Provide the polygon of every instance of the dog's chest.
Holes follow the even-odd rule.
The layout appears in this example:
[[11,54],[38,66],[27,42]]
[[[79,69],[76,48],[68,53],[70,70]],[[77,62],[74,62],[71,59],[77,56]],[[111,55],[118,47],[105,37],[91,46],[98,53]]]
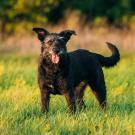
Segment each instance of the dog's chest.
[[46,77],[46,81],[48,88],[48,89],[51,94],[59,94],[63,93],[63,92],[66,88],[67,82],[65,77],[62,71],[60,72],[51,72],[52,70],[49,72],[49,70],[46,74],[45,79]]

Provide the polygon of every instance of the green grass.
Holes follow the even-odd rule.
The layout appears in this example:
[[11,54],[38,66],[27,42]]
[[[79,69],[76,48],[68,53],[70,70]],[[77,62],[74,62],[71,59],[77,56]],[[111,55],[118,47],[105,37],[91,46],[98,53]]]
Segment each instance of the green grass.
[[93,94],[91,93],[88,87],[85,93],[85,97],[86,109],[80,112],[78,110],[75,115],[69,115],[67,107],[65,100],[63,96],[51,96],[50,110],[48,116],[40,112],[40,95],[37,83],[37,57],[33,57],[15,56],[6,55],[4,56],[0,56],[0,135],[90,135],[131,135],[135,134],[135,55],[122,58],[120,63],[116,67],[108,69],[104,69],[105,77],[107,88],[108,108],[106,112],[103,112],[100,108]]

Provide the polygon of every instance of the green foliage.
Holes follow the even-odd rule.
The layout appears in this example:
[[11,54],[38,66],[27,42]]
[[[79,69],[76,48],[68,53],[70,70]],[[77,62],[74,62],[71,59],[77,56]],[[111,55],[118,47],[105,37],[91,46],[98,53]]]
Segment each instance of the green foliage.
[[[0,3],[0,15],[1,21],[0,19],[1,27],[1,33],[5,34],[6,32],[9,33],[15,31],[17,26],[25,22],[29,23],[33,23],[33,24],[38,22],[40,24],[47,23],[50,15],[51,14],[51,10],[55,10],[54,9],[59,3],[59,1],[57,0],[27,0],[29,1],[23,0],[12,0],[4,1],[6,0],[1,0]],[[27,24],[26,27],[24,28],[27,28]]]
[[94,19],[95,17],[100,16],[107,17],[109,22],[114,22],[118,20],[124,15],[128,15],[134,12],[134,9],[132,7],[132,2],[133,4],[134,0],[120,0],[116,1],[112,0],[86,0],[82,1],[74,0],[72,2],[71,0],[71,4],[70,2],[72,8],[75,9],[81,10],[82,13],[86,15],[88,20],[90,19]]
[[66,0],[16,0],[11,0],[5,1],[7,0],[1,0],[0,3],[1,32],[3,33],[8,32],[7,28],[8,30],[9,28],[9,32],[13,32],[16,28],[15,27],[24,21],[24,22],[36,24],[35,23],[41,24],[50,23],[57,24],[64,16],[66,10],[77,10],[86,18],[85,21],[92,21],[99,17],[107,18],[106,20],[110,23],[116,24],[120,24],[122,20],[123,16],[130,16],[134,15],[135,11],[134,4],[135,6],[135,0],[70,0],[72,1]]
[[25,56],[14,56],[6,55],[0,57],[0,135],[41,135],[45,134],[64,135],[68,134],[73,135],[87,135],[92,134],[103,135],[103,134],[107,135],[111,134],[120,135],[133,135],[135,132],[135,97],[134,99],[135,91],[135,78],[134,80],[135,72],[135,55],[122,58],[120,62],[116,67],[108,69],[104,69],[106,85],[107,85],[107,91],[108,107],[106,112],[102,111],[97,102],[94,95],[90,91],[88,87],[85,93],[85,102],[87,106],[85,110],[79,111],[74,115],[69,115],[64,97],[62,96],[51,96],[50,111],[47,117],[40,110],[40,93],[37,84],[37,57]]

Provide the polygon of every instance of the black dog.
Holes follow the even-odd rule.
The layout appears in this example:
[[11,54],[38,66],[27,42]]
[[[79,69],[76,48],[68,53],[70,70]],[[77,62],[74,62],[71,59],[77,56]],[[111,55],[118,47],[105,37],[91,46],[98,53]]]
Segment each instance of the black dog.
[[68,53],[66,47],[66,45],[72,34],[76,35],[75,31],[70,30],[66,30],[59,33],[50,33],[46,30],[42,28],[33,28],[33,31],[37,32],[38,38],[41,42],[41,49],[40,60],[38,68],[38,81],[41,93],[42,110],[43,112],[47,112],[49,108],[49,100],[50,94],[57,94],[64,95],[67,101],[69,108],[71,112],[75,112],[76,108],[76,99],[80,108],[84,107],[83,97],[85,88],[88,84],[92,89],[92,90],[99,102],[103,109],[106,105],[106,90],[103,72],[102,70],[102,66],[107,67],[111,67],[115,65],[120,59],[119,51],[118,50],[115,46],[110,43],[107,43],[109,48],[112,52],[112,56],[110,57],[105,57],[99,54],[93,53],[86,50],[81,49]]

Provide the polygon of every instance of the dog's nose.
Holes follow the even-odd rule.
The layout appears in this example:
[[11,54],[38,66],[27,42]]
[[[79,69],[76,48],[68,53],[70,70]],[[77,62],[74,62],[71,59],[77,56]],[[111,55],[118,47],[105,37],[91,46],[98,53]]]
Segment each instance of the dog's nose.
[[52,50],[54,51],[52,52],[59,53],[60,49],[58,48],[53,48]]

